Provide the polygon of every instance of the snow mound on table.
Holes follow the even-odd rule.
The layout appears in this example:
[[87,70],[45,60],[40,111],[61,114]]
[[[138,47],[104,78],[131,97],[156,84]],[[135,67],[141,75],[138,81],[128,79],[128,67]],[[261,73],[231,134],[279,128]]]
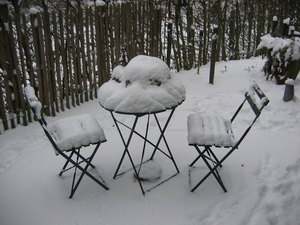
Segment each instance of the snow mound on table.
[[148,113],[167,110],[180,104],[185,100],[185,94],[186,92],[184,86],[178,81],[172,78],[170,69],[168,67],[162,60],[156,57],[147,56],[143,55],[139,55],[132,59],[126,67],[119,66],[115,67],[111,75],[111,79],[100,87],[98,93],[100,103],[104,108],[118,112],[129,113]]

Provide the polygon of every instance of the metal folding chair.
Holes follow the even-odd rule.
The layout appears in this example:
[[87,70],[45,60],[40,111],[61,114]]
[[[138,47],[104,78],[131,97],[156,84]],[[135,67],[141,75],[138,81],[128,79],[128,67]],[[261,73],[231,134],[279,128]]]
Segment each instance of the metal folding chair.
[[[90,168],[95,168],[92,161],[102,142],[106,142],[106,138],[103,130],[96,120],[90,114],[86,114],[78,116],[69,117],[53,122],[55,123],[48,124],[43,116],[41,104],[36,96],[33,87],[28,86],[24,89],[27,100],[32,111],[42,127],[44,132],[54,148],[55,154],[61,156],[66,159],[65,163],[59,174],[59,176],[68,171],[74,169],[70,198],[72,198],[80,183],[85,174],[102,187],[107,190],[109,189],[105,184],[101,177],[98,179],[87,170]],[[95,148],[87,158],[86,155],[81,153],[81,149],[94,144]],[[77,169],[82,173],[77,177]]]
[[[237,149],[252,127],[260,115],[264,107],[269,103],[269,99],[265,95],[254,80],[247,91],[246,91],[244,100],[238,108],[230,120],[225,120],[222,116],[216,115],[203,115],[196,113],[189,115],[187,120],[188,130],[188,144],[194,147],[198,153],[198,155],[190,165],[189,176],[189,181],[191,185],[191,170],[196,162],[201,158],[210,171],[190,190],[193,192],[212,174],[225,192],[227,192],[218,170],[218,169],[222,167],[222,163]],[[233,130],[232,129],[232,125],[235,120],[245,105],[247,101],[254,113],[254,118],[239,139],[235,139]],[[227,149],[226,153],[220,160],[213,151],[217,147]]]

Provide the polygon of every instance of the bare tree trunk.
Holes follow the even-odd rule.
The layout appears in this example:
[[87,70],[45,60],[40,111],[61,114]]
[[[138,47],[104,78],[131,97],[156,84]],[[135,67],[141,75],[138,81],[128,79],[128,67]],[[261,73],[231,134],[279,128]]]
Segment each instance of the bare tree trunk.
[[251,47],[251,42],[252,34],[251,36],[252,32],[253,23],[252,20],[253,22],[254,7],[253,2],[250,2],[250,7],[248,17],[248,39],[247,54],[247,58],[249,58],[253,55],[251,53],[250,55]]

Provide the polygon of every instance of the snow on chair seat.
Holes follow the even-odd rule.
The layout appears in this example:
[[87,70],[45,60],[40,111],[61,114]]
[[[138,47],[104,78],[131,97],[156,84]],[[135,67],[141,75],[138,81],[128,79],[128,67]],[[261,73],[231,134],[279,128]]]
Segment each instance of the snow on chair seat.
[[230,121],[225,119],[221,116],[215,115],[203,115],[196,113],[192,113],[194,114],[189,115],[187,125],[188,123],[188,141],[189,145],[197,145],[202,146],[206,145],[209,146],[217,146],[231,147],[235,145],[236,141],[234,140],[234,136],[232,130]]
[[106,138],[103,130],[94,117],[89,114],[82,114],[84,115],[70,117],[55,121],[55,122],[47,125],[47,129],[54,139],[59,149],[64,150],[69,150],[73,148],[78,148],[82,146],[86,146],[100,142],[105,142]]

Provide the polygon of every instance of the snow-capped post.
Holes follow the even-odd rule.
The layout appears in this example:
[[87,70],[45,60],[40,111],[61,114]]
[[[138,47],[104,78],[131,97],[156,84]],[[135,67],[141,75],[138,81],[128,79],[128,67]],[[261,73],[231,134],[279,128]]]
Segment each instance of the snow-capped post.
[[290,25],[289,28],[289,37],[292,38],[294,36],[295,28],[293,25]]
[[287,18],[283,20],[282,36],[283,37],[287,37],[288,35],[289,30],[290,18]]
[[213,31],[212,40],[212,48],[211,59],[210,72],[209,83],[212,84],[213,84],[214,80],[215,65],[215,61],[216,49],[218,38],[218,27],[216,24]]
[[285,90],[283,98],[283,101],[287,102],[293,100],[294,98],[294,89],[295,81],[292,79],[287,79],[285,82]]
[[278,21],[277,16],[274,16],[273,18],[272,29],[271,34],[274,38],[276,35],[277,28],[278,24]]
[[128,63],[128,58],[126,50],[126,46],[121,46],[121,56],[119,60],[119,61],[122,66],[126,66]]

